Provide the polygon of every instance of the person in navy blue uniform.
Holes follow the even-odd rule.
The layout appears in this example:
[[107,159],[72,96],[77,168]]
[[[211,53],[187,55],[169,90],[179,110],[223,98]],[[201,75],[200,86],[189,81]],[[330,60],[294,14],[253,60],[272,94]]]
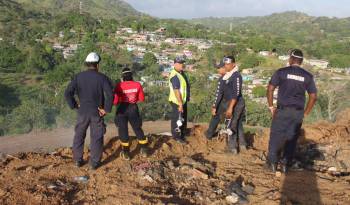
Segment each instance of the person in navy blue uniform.
[[[291,50],[289,61],[289,66],[279,69],[273,75],[269,83],[267,93],[267,97],[269,108],[273,118],[271,127],[268,154],[267,168],[273,172],[277,170],[278,163],[281,162],[281,171],[286,173],[292,162],[293,156],[297,145],[297,141],[300,134],[303,118],[310,113],[317,99],[317,91],[313,75],[301,67],[303,60],[303,52],[298,49]],[[278,86],[277,109],[273,104],[273,93]],[[309,97],[305,110],[305,93],[307,92]]]
[[220,76],[218,80],[217,86],[215,94],[215,99],[212,106],[211,111],[212,116],[208,129],[205,134],[207,138],[208,139],[212,139],[216,133],[216,130],[220,122],[222,114],[224,113],[226,109],[226,105],[223,101],[223,86],[224,84],[223,77],[226,73],[225,66],[224,68],[225,63],[221,61],[218,65],[215,65]]
[[243,123],[243,119],[245,112],[245,102],[242,93],[242,77],[239,71],[238,67],[235,63],[235,58],[232,56],[228,56],[223,59],[225,66],[226,73],[223,78],[224,83],[223,88],[223,97],[224,103],[227,103],[227,108],[225,114],[226,119],[231,121],[230,122],[229,126],[232,132],[228,137],[228,151],[236,155],[239,151],[246,151],[246,142],[244,136]]
[[[172,106],[171,121],[171,131],[172,135],[176,141],[177,142],[181,144],[187,144],[185,137],[187,129],[187,123],[188,103],[190,100],[190,85],[189,80],[184,70],[186,60],[184,56],[177,56],[174,60],[174,68],[173,72],[180,74],[184,80],[186,84],[186,99],[180,99],[182,98],[181,89],[182,91],[182,86],[179,77],[176,75],[172,76],[169,81],[170,81],[170,85],[176,94],[175,95],[177,99],[178,103],[178,104],[173,103],[175,102],[170,102],[171,108]],[[180,112],[183,120],[182,124],[180,128],[180,132],[177,132],[176,129],[178,127],[177,122],[179,118],[179,116]]]
[[[99,64],[101,60],[100,56],[96,53],[92,52],[86,58],[85,63],[88,69],[74,76],[73,80],[70,83],[65,91],[65,98],[71,109],[77,109],[78,113],[77,122],[75,128],[75,134],[73,144],[73,159],[78,167],[80,167],[84,164],[83,157],[84,143],[88,127],[90,127],[91,140],[90,141],[90,165],[93,170],[98,168],[102,156],[103,148],[103,139],[106,129],[103,118],[107,113],[111,112],[113,101],[113,87],[109,78],[103,74],[99,72]],[[78,96],[79,102],[75,98],[76,94]]]

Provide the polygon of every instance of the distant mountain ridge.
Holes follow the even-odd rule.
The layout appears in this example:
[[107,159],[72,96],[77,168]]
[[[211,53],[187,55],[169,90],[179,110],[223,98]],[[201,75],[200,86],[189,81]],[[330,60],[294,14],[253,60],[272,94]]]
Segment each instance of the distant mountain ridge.
[[[82,12],[91,14],[93,16],[100,18],[113,19],[130,16],[139,16],[143,14],[137,11],[129,4],[122,0],[13,0],[30,9],[42,12],[45,11],[53,14],[57,14],[73,10],[80,13],[80,7]],[[82,5],[79,3],[82,2]]]
[[214,17],[202,18],[198,18],[189,20],[189,22],[196,24],[201,24],[205,26],[213,29],[222,30],[226,30],[238,28],[241,29],[248,29],[253,28],[254,30],[261,31],[277,33],[291,27],[298,29],[300,26],[304,29],[308,29],[315,28],[331,32],[338,32],[340,31],[349,34],[344,30],[349,30],[350,26],[350,18],[338,18],[320,17],[316,17],[310,16],[304,13],[295,11],[286,11],[288,12],[276,13],[266,16],[237,17],[224,17],[220,18]]

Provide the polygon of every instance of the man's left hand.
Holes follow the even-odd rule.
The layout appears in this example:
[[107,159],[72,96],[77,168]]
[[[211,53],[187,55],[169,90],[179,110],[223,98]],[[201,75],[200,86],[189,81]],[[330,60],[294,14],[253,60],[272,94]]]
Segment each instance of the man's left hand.
[[233,115],[232,111],[226,111],[225,115],[226,119],[231,119]]

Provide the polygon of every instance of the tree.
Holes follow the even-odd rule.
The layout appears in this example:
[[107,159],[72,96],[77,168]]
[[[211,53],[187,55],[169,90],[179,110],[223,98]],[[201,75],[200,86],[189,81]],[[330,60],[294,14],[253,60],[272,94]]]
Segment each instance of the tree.
[[160,46],[160,49],[163,50],[168,49],[166,48],[171,48],[171,45],[168,43],[162,42]]
[[143,58],[143,64],[147,67],[151,66],[157,63],[157,59],[155,55],[153,53],[149,52],[145,54]]
[[153,64],[149,66],[147,66],[144,70],[144,75],[149,76],[153,76],[155,77],[159,76],[160,70],[160,66],[157,64]]
[[349,68],[350,66],[350,59],[349,55],[338,54],[334,54],[329,56],[330,65],[333,67],[342,68]]
[[9,123],[9,130],[13,133],[19,134],[23,133],[27,133],[35,129],[41,129],[48,128],[50,125],[49,121],[51,121],[50,110],[47,106],[36,99],[28,100],[22,102],[22,103],[19,107],[15,108],[13,112],[7,116]]
[[159,87],[153,86],[148,86],[150,87],[145,87],[145,101],[144,103],[140,103],[140,109],[142,117],[145,120],[164,120],[170,107],[169,103],[167,101],[168,92],[168,88]]
[[325,89],[321,93],[319,98],[321,99],[319,102],[323,113],[325,114],[327,120],[334,121],[336,116],[339,112],[340,111],[347,107],[350,107],[350,83],[348,82],[341,82],[337,83],[333,82],[328,82]]
[[266,87],[264,86],[257,86],[253,88],[252,92],[254,97],[258,98],[265,97],[266,95]]
[[253,68],[258,66],[265,61],[265,59],[261,57],[256,54],[244,54],[246,55],[241,55],[240,54],[239,59],[240,64],[241,62],[240,69],[250,68]]
[[248,42],[250,49],[251,47],[254,51],[258,52],[264,50],[270,50],[271,48],[270,41],[269,43],[268,39],[261,37],[253,37],[249,39],[249,44]]
[[49,50],[46,46],[40,43],[37,43],[33,48],[29,50],[27,57],[26,66],[25,71],[29,73],[43,73],[53,69],[56,63],[55,60],[54,52],[53,50]]
[[22,67],[22,61],[23,63],[25,57],[20,50],[15,47],[15,46],[8,43],[0,42],[0,50],[5,51],[0,53],[0,71],[5,72],[11,72],[20,71]]
[[258,126],[269,127],[271,123],[271,115],[267,107],[262,105],[262,104],[255,102],[246,98],[246,121],[248,125],[254,126]]

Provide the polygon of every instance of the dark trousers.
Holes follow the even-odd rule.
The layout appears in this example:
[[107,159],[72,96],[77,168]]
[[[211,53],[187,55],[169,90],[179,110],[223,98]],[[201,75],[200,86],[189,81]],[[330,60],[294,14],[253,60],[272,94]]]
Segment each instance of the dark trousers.
[[227,103],[225,102],[221,102],[218,107],[216,111],[216,114],[213,116],[212,117],[209,124],[208,130],[206,131],[206,135],[208,138],[212,138],[216,132],[216,130],[220,122],[223,115],[226,111],[227,107]]
[[246,142],[244,137],[243,120],[245,113],[245,101],[242,96],[241,98],[238,99],[237,103],[234,108],[233,115],[231,120],[231,124],[230,126],[233,134],[228,137],[228,146],[229,150],[232,150],[237,149],[238,145],[237,143],[239,143],[239,146],[246,146]]
[[176,138],[184,138],[186,133],[187,125],[187,104],[186,102],[183,106],[183,111],[182,115],[183,119],[184,119],[183,124],[180,128],[181,132],[176,132],[177,125],[177,121],[179,118],[179,116],[178,105],[174,103],[170,103],[172,108],[171,119],[171,132],[173,137]]
[[102,156],[103,148],[103,138],[106,131],[106,126],[105,126],[103,118],[97,115],[90,115],[78,114],[77,122],[75,128],[75,134],[73,142],[73,158],[76,162],[83,159],[84,144],[86,136],[86,131],[90,125],[90,138],[91,136],[90,143],[90,162],[100,162]]
[[133,129],[140,144],[147,144],[147,138],[146,138],[142,129],[142,119],[139,113],[139,110],[137,104],[121,103],[117,110],[117,111],[115,119],[115,123],[118,128],[119,136],[121,140],[123,146],[129,146],[128,124],[130,122],[132,129]]
[[293,108],[286,108],[284,109],[277,109],[275,116],[272,122],[270,134],[268,159],[270,163],[278,163],[280,159],[281,152],[283,152],[283,163],[288,163],[292,161],[296,148],[298,139],[300,134],[300,131],[302,124],[304,112],[303,110],[297,110]]

